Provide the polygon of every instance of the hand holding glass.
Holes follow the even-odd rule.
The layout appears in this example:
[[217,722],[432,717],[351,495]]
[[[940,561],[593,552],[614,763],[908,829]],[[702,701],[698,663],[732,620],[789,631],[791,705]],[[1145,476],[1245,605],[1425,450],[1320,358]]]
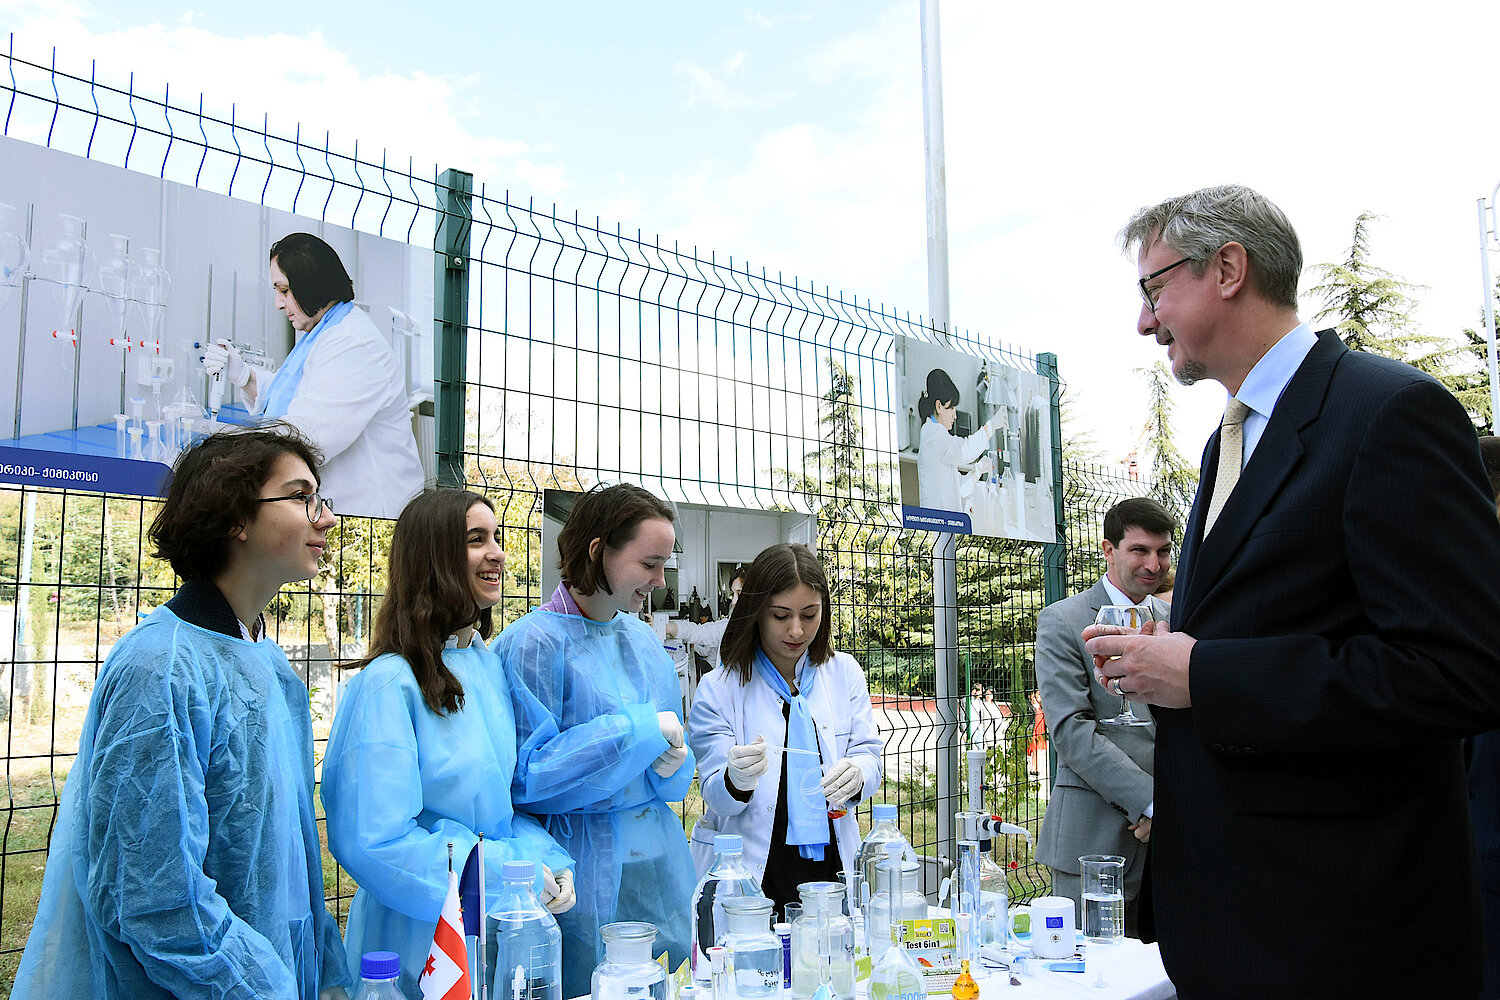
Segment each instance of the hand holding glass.
[[[1138,631],[1148,622],[1154,620],[1150,608],[1127,605],[1105,605],[1099,609],[1095,624],[1117,626]],[[1151,724],[1151,720],[1140,718],[1133,713],[1128,698],[1122,694],[1122,711],[1114,717],[1100,720],[1104,725],[1142,726]],[[1110,687],[1106,680],[1106,690],[1116,694],[1120,693]]]

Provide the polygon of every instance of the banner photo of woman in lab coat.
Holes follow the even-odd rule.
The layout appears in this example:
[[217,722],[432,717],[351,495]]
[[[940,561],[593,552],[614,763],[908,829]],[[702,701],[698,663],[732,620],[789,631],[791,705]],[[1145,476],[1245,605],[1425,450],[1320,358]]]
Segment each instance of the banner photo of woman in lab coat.
[[897,432],[904,525],[909,528],[1040,541],[1056,541],[1053,477],[1053,413],[1050,381],[1039,374],[899,335],[895,339],[897,391]]
[[323,491],[339,513],[394,518],[407,500],[433,481],[432,251],[6,138],[0,138],[0,172],[6,205],[0,205],[0,366],[17,374],[0,384],[0,481],[138,495],[159,495],[166,469],[187,444],[219,427],[283,421],[297,427],[325,456]]

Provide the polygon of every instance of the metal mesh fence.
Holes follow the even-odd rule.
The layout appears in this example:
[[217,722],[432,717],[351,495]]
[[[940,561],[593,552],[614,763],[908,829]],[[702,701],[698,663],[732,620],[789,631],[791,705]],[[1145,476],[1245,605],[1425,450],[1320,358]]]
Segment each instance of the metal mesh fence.
[[[984,747],[989,807],[1035,831],[1046,806],[1050,763],[1034,733],[1032,647],[1049,545],[965,536],[957,546],[960,692],[939,705],[934,670],[933,535],[900,528],[892,387],[892,334],[939,340],[920,320],[771,271],[516,202],[481,185],[472,198],[461,478],[494,500],[508,560],[498,621],[509,622],[542,599],[542,490],[631,480],[675,501],[735,509],[795,511],[817,516],[817,545],[833,586],[835,646],[856,656],[867,672],[886,749],[882,800],[899,803],[904,831],[924,855],[946,854],[937,817],[965,806],[955,793],[940,798],[934,769],[941,745]],[[176,581],[143,541],[156,501],[0,486],[0,588],[7,793],[0,847],[0,978],[9,983],[34,914],[50,831],[93,681],[114,638],[171,594]],[[5,136],[424,247],[433,247],[448,191],[440,174],[401,166],[292,132],[204,111],[204,103],[141,93],[11,56],[0,76]],[[325,569],[312,582],[283,590],[266,615],[312,694],[318,760],[336,707],[337,663],[360,655],[381,593],[391,522],[345,516],[331,534]],[[1066,536],[1078,542],[1066,564],[1069,593],[1100,572],[1094,546],[1103,509],[1142,484],[1069,464],[1056,454],[1051,467],[1064,469]],[[1034,897],[1049,881],[1022,844],[1007,844],[1017,896]],[[1004,365],[1035,368],[1035,360],[978,337],[954,336],[950,346]],[[325,855],[329,901],[343,917],[355,886]],[[682,810],[690,826],[702,804],[691,795]]]

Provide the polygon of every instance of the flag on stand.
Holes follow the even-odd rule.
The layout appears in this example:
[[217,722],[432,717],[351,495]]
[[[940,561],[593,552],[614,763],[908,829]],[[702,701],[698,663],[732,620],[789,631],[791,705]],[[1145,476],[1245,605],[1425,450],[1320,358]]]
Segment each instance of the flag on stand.
[[450,887],[435,931],[433,943],[418,982],[424,1000],[469,1000],[471,993],[467,950],[463,938],[463,923],[460,911],[457,873],[450,871]]

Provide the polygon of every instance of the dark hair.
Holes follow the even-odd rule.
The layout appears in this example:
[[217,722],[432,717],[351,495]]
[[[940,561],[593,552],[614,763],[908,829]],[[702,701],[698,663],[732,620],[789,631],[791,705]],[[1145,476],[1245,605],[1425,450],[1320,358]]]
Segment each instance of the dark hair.
[[[612,594],[603,566],[604,548],[620,549],[633,540],[642,521],[660,518],[675,523],[676,513],[667,503],[644,489],[631,484],[619,484],[609,487],[596,487],[579,498],[558,536],[559,567],[567,584],[586,597],[601,589]],[[591,557],[590,546],[594,539],[603,539],[603,545]]]
[[738,565],[731,574],[728,580],[727,587],[732,590],[735,580],[741,580],[742,591],[747,574],[746,566]]
[[1147,497],[1135,497],[1120,501],[1110,508],[1104,517],[1103,530],[1104,538],[1117,547],[1130,527],[1137,527],[1149,534],[1164,534],[1171,538],[1175,538],[1179,525],[1176,516],[1157,500]]
[[822,614],[818,630],[808,648],[809,661],[815,664],[825,663],[831,656],[831,607],[830,592],[825,573],[817,557],[806,545],[780,543],[764,549],[747,569],[745,584],[726,629],[720,647],[721,660],[726,668],[737,674],[744,684],[752,677],[755,651],[760,645],[759,619],[764,606],[774,596],[806,583],[820,594],[822,605]]
[[258,429],[223,431],[209,436],[185,450],[176,461],[170,476],[165,500],[147,532],[157,558],[166,559],[182,580],[211,581],[227,566],[230,537],[235,530],[252,522],[263,508],[257,502],[278,460],[286,454],[302,459],[317,478],[322,459],[314,445],[289,424],[279,423]]
[[1161,580],[1154,593],[1159,594],[1174,590],[1175,586],[1175,566],[1168,566]]
[[285,276],[292,296],[303,313],[311,317],[328,305],[352,300],[354,296],[352,282],[336,251],[319,237],[306,233],[291,233],[271,245],[268,259],[274,261]]
[[1481,455],[1490,484],[1493,497],[1500,503],[1500,437],[1490,436],[1481,436],[1478,440]]
[[960,402],[961,395],[956,385],[944,369],[934,369],[929,372],[925,389],[921,394],[918,401],[918,414],[923,421],[934,415],[937,401],[954,407]]
[[438,714],[456,712],[464,702],[463,686],[441,660],[446,638],[472,624],[485,640],[492,634],[492,609],[478,607],[467,575],[467,512],[478,503],[494,509],[490,499],[472,492],[452,488],[426,490],[408,503],[402,511],[392,533],[387,590],[375,617],[368,654],[362,659],[343,666],[347,669],[361,668],[383,653],[394,653],[407,660],[429,709]]

